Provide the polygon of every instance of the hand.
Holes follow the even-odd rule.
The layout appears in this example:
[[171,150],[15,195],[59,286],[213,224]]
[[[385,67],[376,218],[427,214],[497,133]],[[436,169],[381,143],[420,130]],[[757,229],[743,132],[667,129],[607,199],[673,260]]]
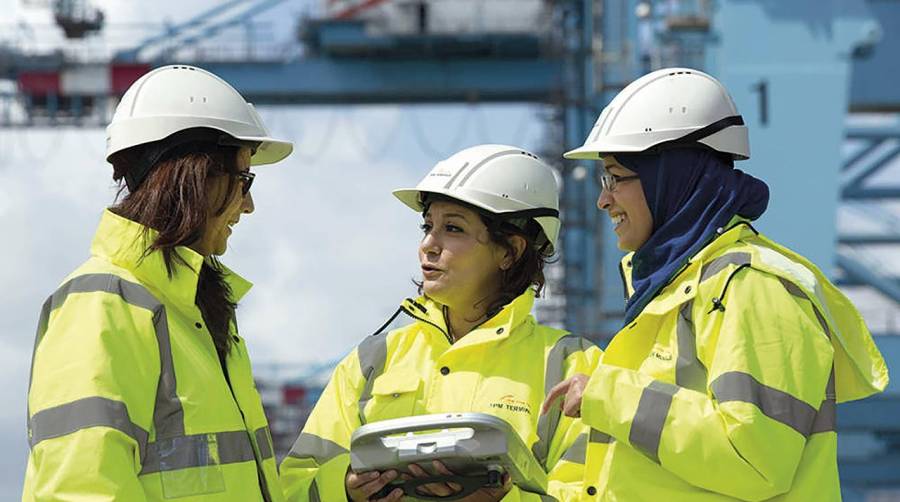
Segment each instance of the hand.
[[552,406],[554,401],[559,397],[563,396],[561,407],[564,414],[570,417],[577,418],[581,416],[581,406],[583,393],[589,379],[589,376],[582,374],[577,374],[554,386],[549,392],[542,406],[541,415],[546,414]]
[[[364,502],[369,501],[371,496],[375,494],[390,482],[397,478],[398,474],[396,470],[389,470],[384,472],[372,471],[358,473],[354,473],[348,470],[345,480],[345,486],[348,500],[355,502]],[[377,499],[370,499],[376,502],[392,502],[400,500],[403,495],[403,491],[399,488],[395,488],[386,497]]]
[[[498,488],[482,488],[463,498],[456,500],[459,502],[496,502],[501,500],[511,488],[511,480],[509,474],[504,474],[502,480],[502,486]],[[462,491],[462,487],[456,483],[449,483],[431,483],[419,486],[417,490],[424,494],[432,496],[446,496]],[[447,468],[442,462],[435,460],[432,462],[435,472],[442,475],[451,476],[455,474]],[[411,464],[407,467],[414,477],[419,478],[431,476],[417,464]]]

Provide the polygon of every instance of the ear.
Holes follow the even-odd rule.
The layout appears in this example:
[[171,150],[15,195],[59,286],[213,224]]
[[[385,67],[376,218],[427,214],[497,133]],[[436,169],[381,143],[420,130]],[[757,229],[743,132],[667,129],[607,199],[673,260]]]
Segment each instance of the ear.
[[508,238],[508,243],[512,246],[514,253],[506,252],[501,263],[501,270],[509,270],[522,256],[527,245],[526,239],[519,235],[513,235]]

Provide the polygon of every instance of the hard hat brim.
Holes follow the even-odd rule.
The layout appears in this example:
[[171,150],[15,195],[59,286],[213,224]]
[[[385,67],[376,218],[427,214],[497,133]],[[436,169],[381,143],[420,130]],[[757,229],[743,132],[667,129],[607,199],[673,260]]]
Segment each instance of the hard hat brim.
[[256,166],[276,163],[288,157],[293,152],[293,144],[290,142],[267,137],[263,138],[253,138],[243,137],[237,139],[242,140],[260,142],[256,152],[251,158],[251,165]]
[[644,150],[630,146],[620,145],[616,146],[600,147],[592,145],[590,146],[583,146],[564,153],[562,157],[572,160],[599,160],[602,155],[620,153],[638,153]]

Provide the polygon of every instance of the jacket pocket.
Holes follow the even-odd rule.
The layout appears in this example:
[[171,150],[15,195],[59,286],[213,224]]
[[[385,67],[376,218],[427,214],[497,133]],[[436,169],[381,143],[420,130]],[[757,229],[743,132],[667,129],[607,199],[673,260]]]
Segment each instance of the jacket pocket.
[[174,499],[191,496],[225,492],[225,481],[220,466],[220,447],[216,434],[204,434],[200,435],[183,436],[157,441],[161,471],[160,475],[163,495],[165,499]]
[[421,383],[421,378],[416,372],[406,369],[392,369],[375,379],[372,388],[372,398],[366,409],[366,419],[370,422],[413,415],[417,396]]

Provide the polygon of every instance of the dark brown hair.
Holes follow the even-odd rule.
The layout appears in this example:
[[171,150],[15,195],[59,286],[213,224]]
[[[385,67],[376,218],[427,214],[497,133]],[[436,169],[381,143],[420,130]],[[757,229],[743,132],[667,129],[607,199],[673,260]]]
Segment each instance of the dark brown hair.
[[[149,229],[157,230],[158,234],[145,250],[145,257],[155,251],[161,252],[170,279],[177,266],[189,266],[175,251],[175,247],[192,245],[201,239],[207,222],[210,178],[238,172],[238,147],[218,145],[206,142],[182,144],[160,155],[147,176],[133,192],[128,192],[124,182],[126,173],[145,158],[149,148],[166,148],[166,139],[158,142],[131,148],[116,154],[111,159],[114,171],[113,179],[120,184],[117,199],[127,192],[122,200],[110,208],[114,213],[145,226],[145,240],[149,238]],[[225,281],[222,267],[214,257],[205,260],[200,271],[195,301],[210,332],[219,357],[223,361],[230,350],[232,341],[229,331],[236,307],[230,288]],[[226,193],[215,214],[221,214],[233,196],[239,196],[236,177],[230,175]]]
[[[540,296],[545,285],[544,267],[549,261],[552,255],[547,245],[539,244],[539,240],[545,240],[541,235],[542,230],[539,224],[533,219],[514,221],[507,221],[480,208],[448,196],[428,193],[423,214],[427,213],[429,205],[436,201],[442,201],[460,205],[477,213],[487,228],[491,243],[498,245],[513,256],[517,253],[510,239],[515,235],[522,237],[526,243],[522,254],[507,270],[501,270],[500,287],[495,297],[481,300],[489,302],[485,318],[490,318],[497,314],[503,307],[525,292],[530,286],[538,297]],[[423,286],[421,282],[414,281],[421,295]]]

